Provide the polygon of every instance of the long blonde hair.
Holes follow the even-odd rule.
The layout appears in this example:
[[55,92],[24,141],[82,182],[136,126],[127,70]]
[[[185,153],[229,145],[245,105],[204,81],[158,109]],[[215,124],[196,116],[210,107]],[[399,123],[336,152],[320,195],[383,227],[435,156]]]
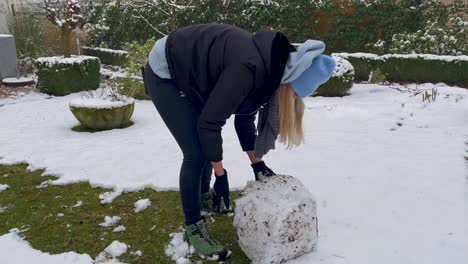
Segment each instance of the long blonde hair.
[[288,149],[302,144],[304,140],[302,122],[303,121],[304,109],[305,107],[302,98],[296,96],[294,91],[289,83],[281,84],[279,89],[279,122],[280,130],[279,132],[280,142],[285,144]]

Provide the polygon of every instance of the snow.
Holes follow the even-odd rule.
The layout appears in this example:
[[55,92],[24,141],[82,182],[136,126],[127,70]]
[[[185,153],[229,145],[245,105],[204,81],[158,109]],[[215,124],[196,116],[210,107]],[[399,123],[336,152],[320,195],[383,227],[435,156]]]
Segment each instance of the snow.
[[237,230],[239,246],[254,264],[280,264],[312,251],[317,242],[318,237],[317,208],[316,201],[310,192],[297,178],[283,175],[279,175],[256,182],[251,182],[242,193],[241,197],[235,201],[235,210],[234,225]]
[[[317,198],[319,225],[319,242],[315,251],[287,264],[325,263],[329,264],[348,263],[352,264],[389,263],[463,263],[468,257],[468,238],[467,163],[464,159],[468,132],[468,90],[439,84],[429,84],[402,86],[397,85],[355,84],[347,97],[337,98],[314,97],[305,99],[306,108],[304,122],[306,144],[290,151],[285,150],[281,145],[264,160],[277,173],[296,176]],[[62,97],[51,97],[37,92],[13,98],[0,99],[0,120],[4,121],[0,134],[0,164],[29,163],[28,170],[45,169],[43,175],[54,175],[60,177],[52,184],[66,184],[88,180],[92,186],[109,187],[112,191],[99,197],[102,202],[111,202],[113,198],[125,192],[141,190],[147,187],[159,190],[178,189],[178,177],[182,155],[174,139],[165,126],[151,101],[135,100],[134,125],[129,128],[92,133],[78,133],[71,130],[78,123],[68,108],[69,101],[81,95],[73,94]],[[240,190],[253,176],[248,158],[240,148],[231,119],[223,129],[225,157],[224,164],[230,173],[230,186]],[[434,102],[422,102],[421,94],[414,95],[417,87],[422,91],[437,88],[440,94]]]
[[74,208],[79,207],[83,205],[83,203],[80,199],[79,202],[78,200],[76,204],[72,206]]
[[70,100],[69,106],[72,107],[84,108],[103,109],[109,109],[122,107],[130,104],[134,103],[134,99],[130,98],[129,98],[122,100],[115,100],[115,101],[105,98],[76,98],[71,101]]
[[20,77],[18,78],[4,78],[2,81],[2,83],[7,84],[18,84],[34,82],[32,78],[24,77]]
[[350,62],[343,58],[339,57],[331,57],[335,60],[336,64],[332,74],[332,77],[340,77],[345,75],[346,74],[350,74],[354,75],[354,68]]
[[134,203],[135,208],[134,211],[136,213],[138,213],[146,209],[147,208],[151,205],[151,201],[148,199],[141,199]]
[[0,192],[1,192],[9,188],[9,185],[5,184],[0,184]]
[[88,254],[79,254],[74,252],[70,252],[54,255],[42,252],[34,249],[22,238],[18,235],[19,231],[18,229],[12,229],[10,232],[0,237],[0,256],[2,264],[30,264],[34,263],[55,264],[94,264],[93,260]]
[[114,225],[118,223],[121,219],[121,217],[117,216],[105,216],[104,221],[103,223],[99,224],[100,226],[105,227],[109,227]]
[[466,55],[454,56],[444,55],[422,54],[388,54],[380,56],[375,54],[367,53],[333,53],[332,56],[341,57],[345,59],[350,58],[365,58],[375,60],[384,60],[390,58],[415,58],[427,60],[435,60],[451,62],[453,61],[457,62],[458,61],[468,61],[468,56]]
[[119,227],[114,228],[113,232],[122,232],[126,230],[126,227],[121,225],[117,226]]
[[13,36],[14,35],[4,34],[0,34],[0,38],[12,38]]
[[62,56],[42,57],[37,59],[36,62],[44,64],[46,64],[50,66],[57,64],[81,64],[88,60],[99,60],[99,58],[90,56],[83,56],[85,55],[77,56],[73,55],[72,57],[66,58]]
[[128,51],[122,50],[118,50],[105,48],[93,47],[83,46],[83,49],[86,49],[100,51],[110,53],[114,53],[123,55],[128,54]]
[[119,263],[117,258],[122,255],[126,253],[128,249],[128,245],[119,241],[115,240],[107,247],[96,257],[95,264],[108,263],[118,264]]
[[168,245],[166,246],[165,251],[166,255],[171,259],[177,263],[190,263],[188,257],[189,259],[190,255],[194,253],[194,248],[187,243],[184,238],[184,232],[179,232],[177,233],[171,233],[170,236],[172,238]]

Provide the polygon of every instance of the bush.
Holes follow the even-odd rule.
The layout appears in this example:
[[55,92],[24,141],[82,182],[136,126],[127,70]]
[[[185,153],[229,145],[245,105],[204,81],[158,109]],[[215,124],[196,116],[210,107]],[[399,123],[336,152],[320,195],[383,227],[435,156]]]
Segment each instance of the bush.
[[339,57],[333,57],[336,62],[336,66],[333,72],[332,76],[329,81],[323,84],[318,88],[314,94],[314,96],[324,96],[328,97],[343,96],[348,95],[349,91],[352,87],[354,79],[354,68],[349,61]]
[[468,5],[466,5],[460,0],[456,0],[452,5],[445,5],[438,2],[429,2],[429,5],[433,8],[428,11],[432,14],[423,29],[412,33],[402,33],[394,35],[390,44],[390,51],[393,53],[407,54],[412,53],[431,54],[446,55],[460,55],[468,53],[467,23],[465,19],[468,12]]
[[97,57],[100,59],[101,63],[110,65],[121,66],[125,64],[127,60],[127,58],[128,52],[123,50],[117,50],[101,48],[86,47],[86,46],[82,48],[84,52],[85,56],[86,55]]
[[45,20],[39,17],[30,14],[23,10],[23,12],[19,12],[14,16],[11,17],[9,23],[9,28],[10,32],[14,35],[16,45],[17,55],[19,59],[28,58],[35,58],[45,55],[50,51],[45,42]]
[[100,77],[99,73],[100,67],[99,59],[95,57],[83,56],[74,56],[70,58],[58,57],[45,57],[36,59],[36,64],[38,80],[38,86],[41,91],[52,95],[61,96],[82,91],[95,89],[99,87]]
[[423,54],[392,54],[380,56],[374,54],[360,53],[335,53],[334,56],[341,57],[349,60],[353,65],[356,70],[356,79],[362,81],[368,81],[370,72],[378,70],[383,73],[388,81],[401,82],[434,82],[432,83],[442,82],[460,85],[464,86],[468,85],[468,56],[443,56]]

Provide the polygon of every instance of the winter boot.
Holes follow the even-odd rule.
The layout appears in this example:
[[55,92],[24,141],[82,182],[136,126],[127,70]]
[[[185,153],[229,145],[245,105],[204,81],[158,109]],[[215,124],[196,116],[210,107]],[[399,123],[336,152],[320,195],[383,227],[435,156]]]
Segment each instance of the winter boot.
[[217,241],[208,233],[206,220],[202,217],[196,224],[186,225],[185,230],[185,237],[187,241],[190,245],[194,247],[195,252],[199,254],[201,258],[206,258],[213,261],[224,261],[233,253]]

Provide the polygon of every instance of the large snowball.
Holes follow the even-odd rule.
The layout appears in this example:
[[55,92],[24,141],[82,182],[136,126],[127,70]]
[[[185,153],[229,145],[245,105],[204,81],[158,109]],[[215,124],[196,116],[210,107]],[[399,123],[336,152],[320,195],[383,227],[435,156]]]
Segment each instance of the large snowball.
[[318,231],[315,199],[299,180],[291,176],[277,175],[259,181],[250,183],[243,192],[241,198],[236,200],[234,225],[237,229],[240,247],[254,264],[270,264],[283,263],[313,250],[318,238]]

